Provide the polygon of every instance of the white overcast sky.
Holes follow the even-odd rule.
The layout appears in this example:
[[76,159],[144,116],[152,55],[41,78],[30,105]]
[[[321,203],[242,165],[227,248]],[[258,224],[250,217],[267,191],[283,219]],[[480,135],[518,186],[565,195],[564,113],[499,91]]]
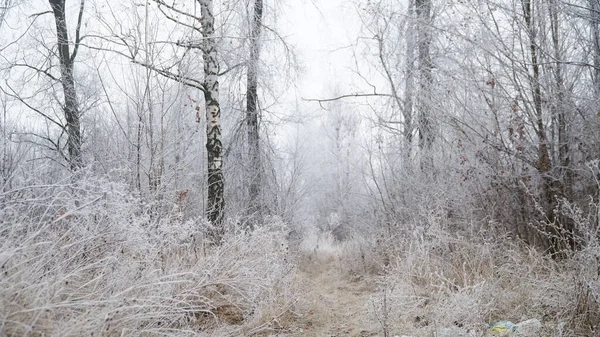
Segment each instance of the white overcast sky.
[[[360,28],[360,24],[354,4],[347,0],[293,0],[286,10],[286,16],[284,20],[289,22],[289,26],[285,27],[289,42],[296,46],[301,61],[304,67],[304,72],[298,83],[301,97],[321,97],[325,94],[330,94],[333,89],[342,83],[350,83],[351,72],[348,68],[352,66],[352,45],[354,44]],[[350,90],[344,87],[339,87],[338,90]]]

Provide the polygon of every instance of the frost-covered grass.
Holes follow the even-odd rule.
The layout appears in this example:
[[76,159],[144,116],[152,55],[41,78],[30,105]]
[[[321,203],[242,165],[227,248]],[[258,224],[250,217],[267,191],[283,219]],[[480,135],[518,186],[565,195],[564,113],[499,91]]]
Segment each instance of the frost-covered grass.
[[[221,247],[211,246],[205,236],[209,225],[199,220],[178,220],[168,214],[153,213],[158,207],[146,206],[123,187],[107,180],[89,178],[76,184],[31,187],[0,194],[0,336],[253,336],[278,330],[298,332],[316,323],[323,332],[337,331],[327,324],[347,325],[357,332],[365,329],[383,335],[383,331],[398,335],[429,336],[439,328],[460,328],[483,336],[484,324],[501,320],[520,321],[535,317],[543,322],[542,336],[588,336],[597,334],[600,321],[600,246],[593,216],[587,217],[575,211],[581,249],[558,261],[514,238],[489,230],[459,234],[442,216],[422,217],[429,222],[406,227],[398,226],[396,232],[382,235],[351,233],[350,239],[340,242],[329,232],[305,232],[296,252],[288,252],[288,225],[274,220],[249,234],[230,223]],[[335,306],[353,306],[332,312]]]
[[385,329],[389,335],[430,336],[440,329],[456,329],[475,336],[486,336],[485,325],[501,321],[521,322],[531,318],[542,321],[542,330],[535,336],[596,336],[600,330],[600,246],[594,224],[581,217],[578,221],[579,237],[582,247],[577,251],[568,253],[566,258],[555,259],[513,237],[488,230],[461,234],[451,230],[442,217],[432,217],[430,223],[417,226],[402,228],[394,235],[372,240],[358,236],[347,242],[335,242],[329,233],[308,236],[302,244],[303,264],[315,268],[312,261],[325,268],[337,267],[348,280],[376,286],[377,290],[372,293],[364,309],[378,327],[377,331],[382,335]]
[[477,335],[484,335],[484,324],[503,320],[517,322],[535,318],[543,322],[542,336],[588,336],[597,334],[600,327],[600,280],[598,271],[600,251],[596,240],[587,243],[586,247],[563,260],[556,260],[508,236],[479,234],[465,237],[436,228],[429,231],[423,236],[408,236],[397,244],[389,264],[378,278],[379,291],[373,298],[375,315],[380,319],[386,314],[389,326],[395,327],[404,333],[420,336],[445,327],[460,327]]
[[325,264],[334,266],[351,277],[353,276],[373,274],[381,270],[381,257],[377,253],[375,239],[370,235],[362,235],[355,232],[349,240],[341,241],[337,241],[332,233],[327,231],[308,230],[299,246],[299,256],[300,266],[311,268]]
[[0,217],[0,336],[179,336],[202,335],[209,332],[222,336],[241,336],[277,328],[274,320],[291,309],[297,295],[287,286],[295,270],[288,258],[285,226],[280,223],[266,225],[250,234],[232,229],[218,248],[205,245],[202,221],[175,222],[169,219],[155,220],[140,211],[139,203],[118,186],[110,186],[107,181],[101,194],[87,188],[49,186],[2,194]]

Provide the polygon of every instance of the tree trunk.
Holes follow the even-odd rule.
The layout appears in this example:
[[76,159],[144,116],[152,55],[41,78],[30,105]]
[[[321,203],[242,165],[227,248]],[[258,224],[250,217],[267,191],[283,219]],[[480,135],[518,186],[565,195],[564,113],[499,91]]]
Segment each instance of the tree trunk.
[[249,198],[249,212],[252,218],[250,222],[260,222],[262,217],[261,192],[262,176],[261,167],[259,127],[258,122],[259,112],[257,91],[258,83],[258,68],[260,49],[260,39],[263,11],[263,0],[255,0],[253,15],[251,23],[250,42],[250,52],[247,71],[247,114],[246,119],[247,125],[248,157],[249,161],[248,176],[249,180],[248,184]]
[[559,243],[557,240],[560,236],[555,225],[554,209],[556,205],[553,190],[553,179],[551,175],[551,169],[552,165],[549,153],[548,140],[543,118],[542,96],[541,92],[540,75],[540,66],[538,58],[538,50],[536,38],[536,29],[534,25],[534,9],[531,0],[522,0],[523,12],[529,40],[530,57],[532,74],[530,78],[534,107],[534,126],[538,142],[538,155],[536,168],[542,179],[542,193],[543,210],[547,219],[548,223],[546,230],[547,234],[550,239],[550,248],[552,253],[556,253],[560,250]]
[[412,136],[413,128],[412,124],[413,110],[414,82],[415,48],[415,40],[414,36],[415,32],[414,17],[414,0],[409,0],[407,20],[406,43],[406,67],[405,90],[405,96],[403,113],[404,121],[404,139],[406,143],[405,146],[405,157],[407,161],[407,168],[411,153],[412,143]]
[[421,152],[421,170],[425,173],[431,173],[433,170],[433,155],[432,150],[434,139],[431,111],[432,84],[433,80],[432,73],[432,64],[430,52],[431,36],[431,0],[415,0],[415,7],[418,20],[418,31],[417,35],[418,43],[418,54],[419,88],[420,90],[417,102],[419,125],[419,148]]
[[554,106],[555,112],[554,114],[557,121],[558,141],[558,163],[561,175],[561,181],[566,185],[570,185],[568,177],[568,171],[570,163],[568,132],[568,126],[566,112],[567,106],[565,103],[565,89],[564,80],[562,72],[562,55],[560,51],[559,22],[556,5],[557,6],[556,0],[552,0],[552,6],[550,6],[552,36],[554,51],[554,57],[556,61],[554,76],[557,93],[556,98],[556,103]]
[[207,141],[206,145],[207,151],[208,181],[207,208],[206,212],[208,220],[212,223],[215,228],[212,234],[213,238],[215,244],[219,244],[224,233],[222,224],[224,215],[224,183],[222,167],[223,163],[222,152],[221,127],[220,116],[221,114],[219,100],[219,85],[218,78],[219,66],[217,56],[217,43],[214,31],[214,23],[213,4],[212,0],[199,0],[201,8],[201,21],[203,40],[202,47],[202,51],[204,66],[204,81],[203,85],[206,110],[206,129]]
[[[73,62],[76,56],[77,44],[72,56],[70,53],[68,33],[65,15],[65,0],[49,0],[55,18],[58,46],[58,52],[61,74],[61,83],[63,88],[64,100],[64,112],[66,121],[67,144],[69,156],[69,163],[71,170],[75,171],[81,168],[83,164],[81,149],[81,143],[80,114],[73,77]],[[79,26],[77,27],[77,35],[79,35]],[[83,1],[81,4],[81,10],[83,9]],[[81,22],[81,12],[80,13],[79,22]]]
[[[572,195],[573,176],[572,176],[568,135],[569,131],[568,127],[567,114],[568,105],[565,100],[566,90],[564,82],[562,64],[562,54],[560,50],[560,21],[558,15],[559,10],[557,0],[551,0],[549,8],[554,57],[556,63],[554,75],[556,91],[557,90],[556,101],[553,107],[553,115],[556,120],[558,137],[558,177],[555,181],[557,186],[555,188],[561,197],[570,199]],[[559,216],[559,224],[567,242],[568,248],[575,249],[574,230],[574,225],[573,220],[566,216]]]
[[141,173],[142,168],[141,165],[141,159],[142,131],[143,123],[142,116],[142,112],[138,110],[138,116],[136,134],[136,142],[135,146],[136,152],[136,185],[138,193],[142,196]]

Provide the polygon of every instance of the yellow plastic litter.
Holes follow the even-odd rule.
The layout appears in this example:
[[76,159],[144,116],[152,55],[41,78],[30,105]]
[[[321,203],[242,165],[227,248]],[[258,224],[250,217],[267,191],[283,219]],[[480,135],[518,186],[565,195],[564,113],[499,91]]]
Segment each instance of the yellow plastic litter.
[[489,327],[489,330],[491,334],[500,335],[508,333],[515,331],[517,327],[514,323],[506,321],[500,321],[493,325],[493,326]]

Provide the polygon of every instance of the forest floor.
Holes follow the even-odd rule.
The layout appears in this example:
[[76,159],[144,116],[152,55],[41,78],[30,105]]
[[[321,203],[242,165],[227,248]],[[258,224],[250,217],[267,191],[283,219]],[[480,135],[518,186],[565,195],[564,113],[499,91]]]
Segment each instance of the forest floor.
[[363,276],[351,276],[341,271],[336,265],[334,259],[330,258],[324,261],[317,259],[305,262],[299,269],[297,279],[303,289],[301,297],[298,302],[296,315],[282,325],[286,327],[287,333],[279,336],[335,337],[342,336],[355,337],[377,336],[381,330],[373,314],[371,297],[377,292],[375,282]]

